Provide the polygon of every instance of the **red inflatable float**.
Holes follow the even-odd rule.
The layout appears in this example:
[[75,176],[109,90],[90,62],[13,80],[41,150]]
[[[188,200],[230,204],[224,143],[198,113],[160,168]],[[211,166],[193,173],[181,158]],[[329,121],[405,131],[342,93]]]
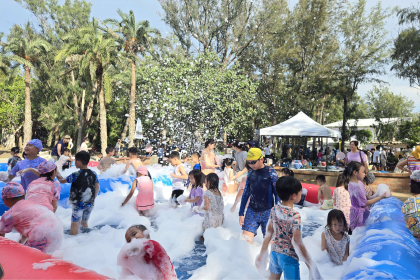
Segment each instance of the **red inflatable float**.
[[95,161],[89,161],[88,166],[89,167],[95,167],[99,165],[99,162]]
[[12,279],[100,279],[110,279],[110,278],[99,274],[91,270],[86,269],[60,259],[54,259],[49,255],[40,251],[20,244],[14,241],[1,237],[0,238],[0,263],[4,271],[4,276],[1,280]]
[[[318,197],[317,199],[318,194],[318,190],[319,186],[318,185],[302,183],[302,187],[306,189],[307,191],[307,195],[305,199],[307,201],[313,203],[318,204]],[[333,194],[335,187],[330,187]]]

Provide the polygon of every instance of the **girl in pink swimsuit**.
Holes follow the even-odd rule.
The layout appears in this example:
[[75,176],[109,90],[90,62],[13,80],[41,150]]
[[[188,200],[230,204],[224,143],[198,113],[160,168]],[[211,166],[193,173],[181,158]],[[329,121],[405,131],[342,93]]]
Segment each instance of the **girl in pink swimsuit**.
[[10,233],[14,227],[22,236],[20,243],[39,250],[43,252],[52,252],[60,248],[63,238],[63,230],[62,223],[54,213],[43,206],[30,201],[24,200],[25,192],[22,186],[16,182],[11,182],[6,184],[2,191],[2,196],[4,204],[11,208],[3,214],[0,221],[0,236],[5,236],[5,233]]
[[54,181],[57,173],[56,166],[54,163],[47,161],[40,164],[38,168],[40,178],[35,180],[30,183],[27,190],[26,199],[27,200],[46,207],[51,211],[56,212],[56,211],[60,197],[61,185],[56,181]]
[[148,174],[146,166],[140,166],[137,170],[137,178],[133,182],[130,193],[128,195],[122,205],[123,206],[130,200],[136,188],[138,189],[138,192],[135,207],[138,211],[140,215],[144,215],[144,211],[154,208],[154,201],[153,184],[151,180],[148,176]]

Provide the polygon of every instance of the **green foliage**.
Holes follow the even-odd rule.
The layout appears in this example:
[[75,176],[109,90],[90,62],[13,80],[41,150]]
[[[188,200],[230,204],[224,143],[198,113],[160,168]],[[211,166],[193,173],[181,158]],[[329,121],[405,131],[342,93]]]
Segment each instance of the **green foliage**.
[[411,147],[417,146],[420,141],[420,121],[418,116],[417,116],[411,121],[403,121],[398,127],[398,132],[396,138]]
[[368,112],[371,117],[379,119],[380,118],[397,118],[406,117],[410,116],[414,108],[414,102],[408,98],[400,94],[396,95],[388,89],[389,87],[382,85],[378,86],[374,85],[373,89],[369,91],[366,96],[368,108]]
[[6,83],[4,79],[0,79],[0,118],[1,128],[3,128],[10,132],[14,132],[22,123],[24,118],[25,92],[25,85],[24,80],[22,76],[15,76],[10,83]]

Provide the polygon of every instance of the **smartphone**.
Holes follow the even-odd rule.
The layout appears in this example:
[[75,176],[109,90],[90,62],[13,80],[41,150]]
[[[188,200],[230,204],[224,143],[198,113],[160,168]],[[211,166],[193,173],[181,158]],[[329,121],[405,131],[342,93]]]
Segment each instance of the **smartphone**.
[[1,280],[4,276],[4,271],[0,263],[0,278]]

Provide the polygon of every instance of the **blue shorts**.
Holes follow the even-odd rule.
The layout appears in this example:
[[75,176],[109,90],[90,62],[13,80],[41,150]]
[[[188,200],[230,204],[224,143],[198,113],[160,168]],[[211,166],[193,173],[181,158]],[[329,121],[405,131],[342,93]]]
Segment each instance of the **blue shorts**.
[[300,275],[299,262],[295,258],[279,253],[272,251],[270,255],[270,262],[269,267],[270,271],[274,274],[280,274],[284,273],[284,278],[285,280],[294,279],[300,279]]
[[91,203],[83,203],[80,202],[72,204],[72,222],[80,222],[81,218],[83,221],[87,221],[88,220],[93,209],[93,204]]
[[254,236],[257,235],[257,231],[260,226],[263,234],[263,236],[265,236],[267,224],[270,216],[271,209],[269,209],[265,211],[257,212],[253,210],[250,208],[248,208],[245,215],[244,224],[242,227],[242,230],[254,233]]

